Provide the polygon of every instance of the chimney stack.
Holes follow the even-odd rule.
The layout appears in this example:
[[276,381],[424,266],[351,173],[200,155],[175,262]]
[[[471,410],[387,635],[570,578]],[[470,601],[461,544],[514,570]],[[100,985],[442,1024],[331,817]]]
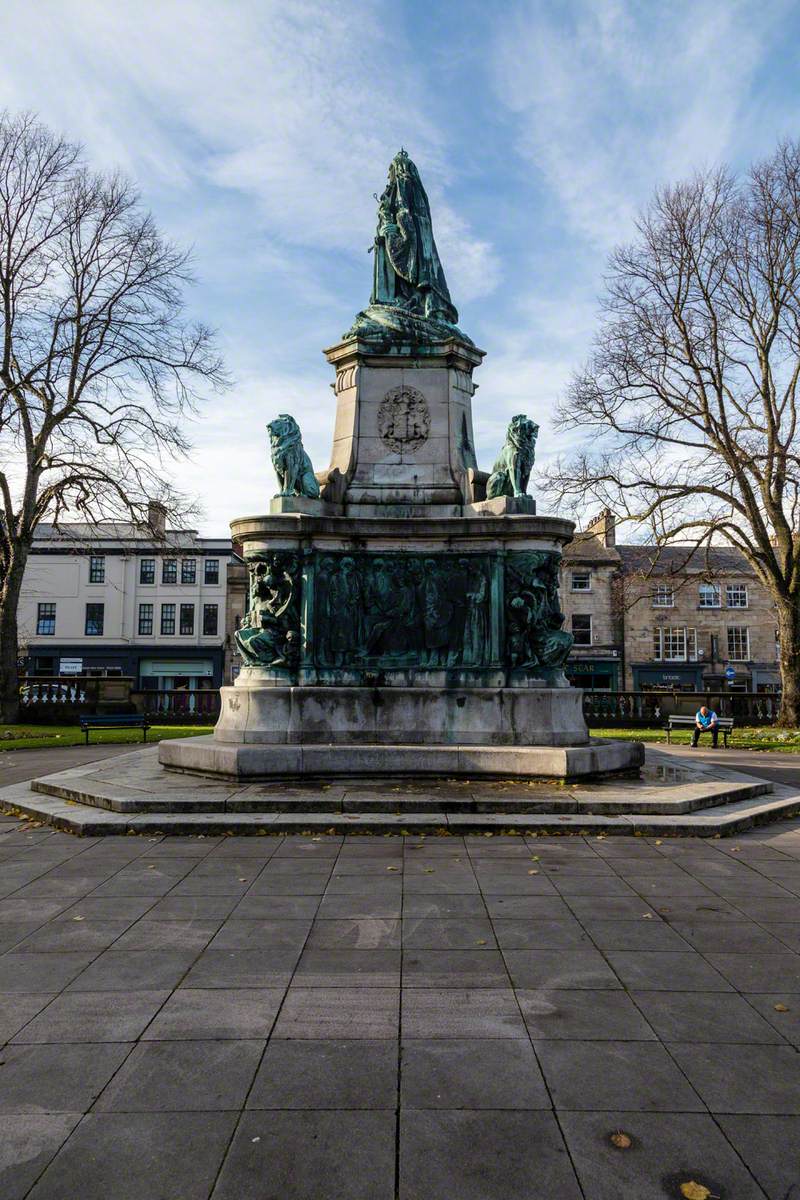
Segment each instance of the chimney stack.
[[587,528],[587,532],[601,541],[604,546],[609,547],[615,546],[615,517],[611,510],[607,508],[602,510],[594,520],[590,522]]
[[160,502],[152,499],[148,504],[148,525],[156,537],[164,537],[166,530],[166,524],[167,508]]

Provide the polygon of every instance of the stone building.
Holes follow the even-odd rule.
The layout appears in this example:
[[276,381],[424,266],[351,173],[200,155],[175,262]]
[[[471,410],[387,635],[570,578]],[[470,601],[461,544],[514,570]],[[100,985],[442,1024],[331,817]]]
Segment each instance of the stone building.
[[613,515],[604,511],[566,550],[562,566],[561,594],[567,625],[576,638],[567,673],[575,685],[593,689],[642,690],[664,689],[694,691],[724,688],[735,691],[772,691],[779,688],[775,616],[771,598],[740,552],[718,545],[699,551],[682,544],[658,550],[644,545],[616,545]]
[[225,677],[225,648],[228,619],[228,571],[236,558],[229,538],[202,538],[194,530],[166,530],[161,506],[151,507],[151,528],[126,523],[40,525],[26,569],[19,611],[19,654],[27,674],[42,676],[83,675],[119,675],[132,677],[134,689],[200,691],[221,686]]
[[626,686],[636,691],[665,686],[688,691],[724,686],[733,691],[773,691],[779,686],[774,607],[767,592],[741,554],[732,548],[713,546],[699,552],[688,546],[671,546],[656,553],[651,547],[619,546],[622,563],[621,600],[624,606]]
[[624,662],[623,623],[615,601],[616,593],[615,582],[621,570],[621,558],[615,544],[615,522],[612,514],[604,512],[565,548],[561,568],[561,605],[566,617],[565,626],[575,639],[566,674],[575,686],[593,690],[624,690],[623,666]]

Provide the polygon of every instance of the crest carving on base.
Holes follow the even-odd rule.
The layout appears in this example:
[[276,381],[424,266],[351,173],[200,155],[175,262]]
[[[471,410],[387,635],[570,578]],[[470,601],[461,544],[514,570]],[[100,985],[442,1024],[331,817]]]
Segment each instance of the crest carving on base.
[[427,441],[430,429],[430,412],[427,401],[422,393],[409,385],[402,385],[387,392],[380,406],[378,414],[378,430],[382,441],[394,453],[415,452]]

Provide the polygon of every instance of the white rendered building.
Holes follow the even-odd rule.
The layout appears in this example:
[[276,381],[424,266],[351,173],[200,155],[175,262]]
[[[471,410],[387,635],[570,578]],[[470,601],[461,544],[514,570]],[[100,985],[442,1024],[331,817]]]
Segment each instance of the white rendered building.
[[237,560],[229,538],[200,538],[194,530],[164,530],[163,511],[154,505],[150,519],[160,531],[156,538],[148,528],[126,523],[40,525],[24,577],[19,613],[19,654],[29,676],[118,675],[132,676],[136,690],[193,690],[216,689],[223,683],[226,639],[226,591],[230,563]]

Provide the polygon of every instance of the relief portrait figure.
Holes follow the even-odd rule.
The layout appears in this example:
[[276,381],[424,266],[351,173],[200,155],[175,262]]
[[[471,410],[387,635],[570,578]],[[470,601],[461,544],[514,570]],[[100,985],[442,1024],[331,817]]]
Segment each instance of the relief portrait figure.
[[424,607],[423,611],[425,648],[428,667],[438,667],[444,665],[450,641],[450,625],[453,615],[453,604],[449,597],[446,582],[440,573],[435,559],[429,558],[425,560],[423,585]]
[[468,564],[468,574],[466,584],[466,614],[463,633],[462,664],[467,665],[477,665],[483,660],[489,637],[488,612],[489,586],[484,572],[479,563]]
[[361,585],[353,558],[346,557],[341,560],[338,572],[333,575],[328,586],[327,604],[328,616],[328,642],[331,654],[336,665],[343,665],[348,659],[356,656],[360,650],[362,638],[362,629],[361,625],[362,607]]

